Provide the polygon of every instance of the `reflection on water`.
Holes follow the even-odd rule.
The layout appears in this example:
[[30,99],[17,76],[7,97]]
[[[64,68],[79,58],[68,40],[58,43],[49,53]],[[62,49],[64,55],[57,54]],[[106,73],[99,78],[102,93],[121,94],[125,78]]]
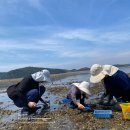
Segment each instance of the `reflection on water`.
[[[46,91],[42,97],[44,100],[49,101],[50,101],[50,110],[53,110],[58,109],[59,105],[58,105],[61,98],[62,101],[62,96],[58,95],[50,94],[50,93]],[[9,110],[19,110],[19,108],[15,106],[10,98],[9,99],[6,93],[1,93],[0,96],[0,108],[3,108]],[[39,103],[41,104],[40,101]]]
[[66,85],[73,82],[78,82],[85,81],[89,81],[89,74],[84,74],[80,75],[71,76],[58,80],[54,81],[53,84],[56,85],[57,84],[58,85],[62,84]]
[[119,69],[127,73],[130,73],[130,67],[120,67]]
[[0,101],[2,104],[1,103],[0,108],[3,108],[9,110],[18,110],[18,109],[15,105],[14,106],[12,101],[9,97],[8,99],[7,93],[0,93]]
[[[63,86],[64,83],[67,87],[68,83],[72,82],[70,83],[75,82],[80,82],[86,80],[84,81],[89,81],[90,74],[81,74],[83,75],[70,76],[66,78],[64,78],[60,80],[54,81],[53,84],[60,84],[58,85]],[[11,110],[18,110],[18,108],[13,105],[12,101],[9,99],[6,93],[5,89],[1,89],[0,92],[0,108],[3,108]],[[49,109],[53,110],[57,109],[59,106],[60,105],[56,102],[59,102],[59,99],[62,99],[62,96],[58,95],[50,94],[52,93],[45,92],[45,95],[44,93],[43,98],[47,99],[45,100],[50,100],[50,104],[51,108]],[[130,73],[130,68],[126,67],[121,67],[120,69],[127,73]]]
[[[10,110],[14,113],[12,113],[8,115],[9,114],[1,115],[0,118],[0,122],[6,123],[4,122],[10,122],[14,120],[17,120],[18,119],[18,115],[20,115],[21,108],[16,107],[13,103],[12,100],[9,99],[6,93],[0,93],[0,110]],[[49,104],[50,108],[47,110],[52,111],[54,111],[55,110],[63,107],[63,104],[59,103],[63,100],[63,96],[62,95],[58,95],[50,94],[50,93],[46,91],[42,97],[45,101],[50,101]],[[40,102],[39,101],[37,106],[41,106],[41,108],[37,111],[41,111],[43,107],[43,103]]]
[[[67,84],[71,82],[75,82],[88,81],[89,82],[90,73],[88,73],[86,74],[79,75],[71,76],[67,77],[53,82],[53,84],[60,84],[58,85],[63,84]],[[119,69],[127,73],[130,73],[130,67],[120,67]]]
[[[58,84],[63,86],[63,84],[67,85],[67,84],[71,82],[71,83],[74,82],[80,82],[86,80],[84,81],[89,81],[90,74],[87,73],[87,74],[78,75],[74,76],[70,76],[62,79],[60,80],[54,81],[53,84]],[[11,104],[12,104],[12,102],[8,97],[5,91],[5,89],[1,89],[0,92],[0,102],[4,102],[4,106],[5,106],[9,105],[11,106],[9,107],[12,108],[13,107],[13,109],[17,109],[18,108],[14,107],[14,105],[10,105]],[[127,73],[130,73],[130,67],[120,67],[120,69]],[[57,98],[59,98],[57,96],[50,94],[49,95],[48,99],[52,101],[51,102]],[[47,92],[43,95],[46,97],[47,97],[48,93]],[[54,108],[58,106],[54,105]],[[3,105],[2,103],[0,106],[0,108],[2,104]]]

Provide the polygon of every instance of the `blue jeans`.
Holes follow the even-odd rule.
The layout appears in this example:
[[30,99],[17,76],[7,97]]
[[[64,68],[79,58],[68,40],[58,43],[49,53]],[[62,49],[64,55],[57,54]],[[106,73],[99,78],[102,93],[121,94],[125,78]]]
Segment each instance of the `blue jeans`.
[[26,96],[26,98],[27,102],[26,102],[20,99],[15,100],[14,103],[17,107],[21,108],[25,106],[26,108],[27,104],[28,101],[32,101],[37,103],[45,91],[45,88],[41,87],[40,86],[40,90],[38,89],[33,89],[27,92],[25,96]]

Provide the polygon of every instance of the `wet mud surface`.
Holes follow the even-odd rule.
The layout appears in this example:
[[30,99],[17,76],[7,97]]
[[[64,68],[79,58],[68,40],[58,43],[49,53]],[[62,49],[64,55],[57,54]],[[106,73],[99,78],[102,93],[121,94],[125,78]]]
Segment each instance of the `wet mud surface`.
[[[88,100],[87,101],[88,104],[93,104],[93,108],[96,109],[112,109],[113,111],[113,118],[109,119],[98,119],[94,117],[93,112],[84,112],[77,109],[72,109],[67,105],[62,103],[62,99],[64,99],[69,89],[69,87],[62,84],[58,86],[53,85],[53,87],[49,88],[47,88],[47,93],[42,97],[46,100],[50,100],[50,108],[45,110],[45,109],[42,110],[39,115],[35,115],[30,118],[18,118],[18,114],[21,113],[19,109],[12,106],[10,101],[6,100],[7,104],[3,104],[5,102],[0,100],[0,130],[130,130],[130,121],[126,120],[123,119],[123,116],[121,111],[115,111],[111,106],[107,106],[105,107],[101,105],[97,104],[98,101],[102,91],[104,90],[102,86],[100,85],[95,86],[97,87],[92,87],[91,90],[93,96]],[[5,95],[0,96],[2,97],[3,96],[3,100]],[[9,103],[10,105],[6,105]]]
[[66,95],[69,90],[69,88],[62,86],[58,86],[60,87],[54,87],[46,89],[52,94],[59,94],[62,95],[60,94]]
[[[122,117],[122,113],[120,112],[113,112],[114,117],[111,119],[96,119],[93,115],[93,113],[89,112],[90,113],[86,112],[81,112],[80,110],[76,109],[74,110],[69,108],[66,108],[62,109],[55,111],[51,113],[50,113],[53,118],[54,116],[55,121],[59,120],[59,118],[63,119],[64,117],[64,119],[72,122],[70,123],[74,125],[72,126],[73,125],[68,126],[69,128],[67,129],[78,130],[94,130],[101,129],[101,130],[105,129],[124,130],[128,130],[126,129],[130,128],[130,122],[128,121],[123,120]],[[59,125],[56,126],[64,127],[66,126],[63,126],[68,124],[63,124],[64,121]]]

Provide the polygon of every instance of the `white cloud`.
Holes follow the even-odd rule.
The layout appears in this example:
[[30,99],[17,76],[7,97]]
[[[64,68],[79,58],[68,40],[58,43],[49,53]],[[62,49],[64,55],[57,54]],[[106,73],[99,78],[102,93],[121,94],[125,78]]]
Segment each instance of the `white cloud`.
[[130,58],[130,52],[128,51],[124,52],[122,52],[118,53],[115,57],[123,59],[123,58],[127,58],[125,59]]
[[[36,22],[38,20],[36,19],[32,19],[35,18],[37,14],[38,15],[42,16],[41,20],[48,17],[49,20],[53,23],[57,23],[57,22],[54,17],[49,10],[48,11],[47,5],[43,4],[47,1],[41,0],[0,0],[0,14],[1,20],[0,18],[0,23],[4,24],[8,23],[6,24],[17,25],[19,23],[21,25],[26,25],[28,22],[31,23],[31,24]],[[12,20],[8,22],[8,19],[10,19]],[[30,20],[29,18],[30,16]],[[34,21],[31,21],[32,20]],[[11,23],[12,22],[14,23]]]
[[57,37],[67,39],[77,39],[89,41],[94,42],[100,44],[107,44],[120,43],[124,42],[125,43],[128,41],[130,41],[130,30],[129,32],[127,31],[120,32],[118,31],[109,31],[93,30],[81,29],[78,29],[74,30],[70,30],[62,32],[59,33],[54,35],[54,37]]
[[128,36],[130,36],[130,32],[108,32],[104,33],[102,36],[101,34],[99,38],[100,40],[98,41],[106,42],[107,43],[111,43],[109,44],[114,43],[120,43],[125,42],[123,44],[127,42],[128,41],[130,41],[130,37]]
[[77,60],[75,60],[77,61],[73,60],[69,62],[68,61],[60,62],[50,63],[46,63],[43,61],[44,62],[32,63],[17,63],[3,64],[1,62],[0,67],[0,72],[6,72],[14,69],[26,67],[30,66],[32,67],[36,67],[51,68],[57,68],[61,69],[59,68],[64,69],[72,69],[77,68],[80,66],[78,65],[82,63],[81,62],[80,60],[78,64]]
[[65,49],[67,50],[65,51],[63,51],[60,56],[61,57],[75,58],[81,58],[90,57],[88,58],[98,57],[100,55],[99,51],[94,50],[96,49],[90,50],[88,51],[86,47],[86,49],[87,51],[83,51],[73,50],[73,51]]
[[[27,38],[24,40],[31,40],[33,36],[34,43],[36,42],[40,43],[41,41],[42,45],[44,43],[53,44],[57,44],[57,40],[59,45],[59,41],[63,43],[66,40],[80,40],[89,41],[95,44],[107,44],[111,45],[115,43],[120,44],[127,44],[130,40],[130,31],[126,30],[127,31],[113,31],[115,30],[104,31],[96,29],[72,29],[74,30],[67,29],[64,31],[62,31],[66,29],[62,29],[61,29],[57,27],[52,27],[52,28],[48,26],[28,27],[25,26],[23,27],[14,28],[14,35],[18,33],[24,36],[25,35],[29,35],[31,36],[28,37],[24,37]],[[11,33],[12,29],[13,28],[8,29],[4,28],[0,28],[3,30],[1,32],[0,30],[0,34],[7,35],[5,34]],[[37,39],[34,32],[36,32],[38,36],[39,33],[39,37]],[[32,36],[29,34],[33,33],[32,34]],[[27,32],[25,31],[26,29],[27,31]],[[48,31],[49,30],[51,31]]]
[[[67,58],[72,58],[93,57],[97,57],[104,54],[104,52],[110,52],[110,51],[115,42],[116,43],[123,45],[128,41],[130,40],[129,33],[130,32],[105,32],[105,33],[97,31],[92,30],[78,29],[76,30],[71,30],[62,32],[55,32],[49,36],[49,33],[48,36],[45,38],[35,38],[29,37],[24,40],[14,39],[6,39],[8,40],[1,39],[0,42],[0,50],[3,51],[9,51],[24,50],[22,51],[33,50],[37,51],[42,50],[44,53],[44,51],[48,51],[52,52],[55,56],[60,57]],[[87,45],[87,41],[91,41],[93,44],[93,45],[97,46],[96,48],[92,48],[91,46],[91,43],[89,43],[90,45],[88,47]],[[79,44],[77,47],[77,43],[73,43],[72,39],[73,40],[74,40],[78,39],[81,43],[80,47]],[[81,40],[86,40],[86,46],[82,46],[82,41],[80,41]],[[107,44],[109,44],[109,50],[107,50],[108,48],[105,48]],[[100,45],[100,47],[99,47],[96,45]],[[32,28],[33,30],[34,32],[34,28]],[[71,39],[70,41],[69,43],[69,39]],[[115,52],[111,52],[112,54]],[[67,43],[66,41],[67,38]]]
[[97,41],[96,31],[83,29],[77,29],[75,30],[69,30],[62,32],[59,33],[54,35],[54,37],[56,37],[68,39],[78,39],[90,41]]
[[43,3],[46,1],[42,0],[27,0],[28,4],[32,7],[36,9],[43,14],[45,14],[53,23],[57,23],[58,22],[54,19],[54,15],[53,17],[51,13],[47,8],[47,6]]
[[37,50],[43,50],[54,51],[60,47],[57,43],[54,42],[56,41],[47,40],[42,39],[44,40],[38,40],[40,39],[36,40],[25,41],[15,40],[10,39],[12,40],[7,39],[9,40],[0,40],[0,50],[4,51],[13,50],[23,49],[24,50],[32,50],[30,49]]
[[[1,64],[1,70],[7,70],[3,68],[5,67],[8,71],[14,68],[18,68],[28,66],[37,66],[41,67],[44,66],[48,67],[65,68],[71,68],[69,69],[81,67],[88,66],[94,63],[112,64],[117,63],[128,63],[130,55],[129,51],[128,51],[130,46],[126,46],[129,44],[127,44],[130,38],[129,37],[129,32],[124,32],[108,31],[104,32],[97,30],[78,29],[74,30],[63,31],[58,29],[58,31],[53,28],[52,32],[47,34],[48,35],[43,37],[41,36],[37,37],[29,35],[28,37],[22,38],[5,38],[0,39],[0,53],[2,58],[3,56],[3,60],[1,57],[1,61],[6,63],[8,61],[4,61],[4,58],[11,58],[13,62],[9,59],[9,62],[13,63],[8,65],[8,62],[6,66]],[[55,61],[51,62],[49,58],[51,58],[54,57]],[[34,26],[33,28],[29,28],[29,31],[33,30],[34,32],[35,30]],[[37,62],[36,64],[34,59],[37,57],[40,57],[40,59],[37,58]],[[21,60],[25,61],[22,63],[16,63]],[[31,51],[35,51],[35,54],[32,54]],[[84,43],[82,47],[82,44],[82,40],[84,40]],[[41,59],[45,62],[41,64]],[[88,43],[88,41],[91,41],[88,46],[87,41]],[[48,59],[45,59],[45,55],[47,57]],[[118,48],[118,46],[120,42],[120,46]],[[44,56],[41,58],[41,54]],[[26,27],[23,28],[26,30]],[[43,33],[46,30],[44,29]],[[115,44],[112,43],[116,43],[116,45]],[[86,41],[86,46],[85,44]],[[93,44],[92,46],[90,45]]]
[[47,65],[49,64],[41,63],[11,63],[13,64],[9,63],[11,64],[0,64],[0,72],[6,72],[14,69],[26,67],[32,66],[30,67],[49,67]]

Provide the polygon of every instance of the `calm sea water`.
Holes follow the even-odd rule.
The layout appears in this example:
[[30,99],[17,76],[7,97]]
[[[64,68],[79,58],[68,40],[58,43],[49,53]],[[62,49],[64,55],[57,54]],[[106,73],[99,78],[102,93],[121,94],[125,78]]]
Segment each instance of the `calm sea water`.
[[120,67],[120,71],[121,70],[127,73],[130,73],[130,67]]
[[[85,81],[89,81],[90,75],[89,73],[81,75],[71,76],[67,77],[60,80],[55,81],[54,84],[62,84],[60,83],[65,84],[66,84],[70,82],[78,82]],[[130,73],[130,67],[122,67],[120,68],[119,69],[127,73]]]

